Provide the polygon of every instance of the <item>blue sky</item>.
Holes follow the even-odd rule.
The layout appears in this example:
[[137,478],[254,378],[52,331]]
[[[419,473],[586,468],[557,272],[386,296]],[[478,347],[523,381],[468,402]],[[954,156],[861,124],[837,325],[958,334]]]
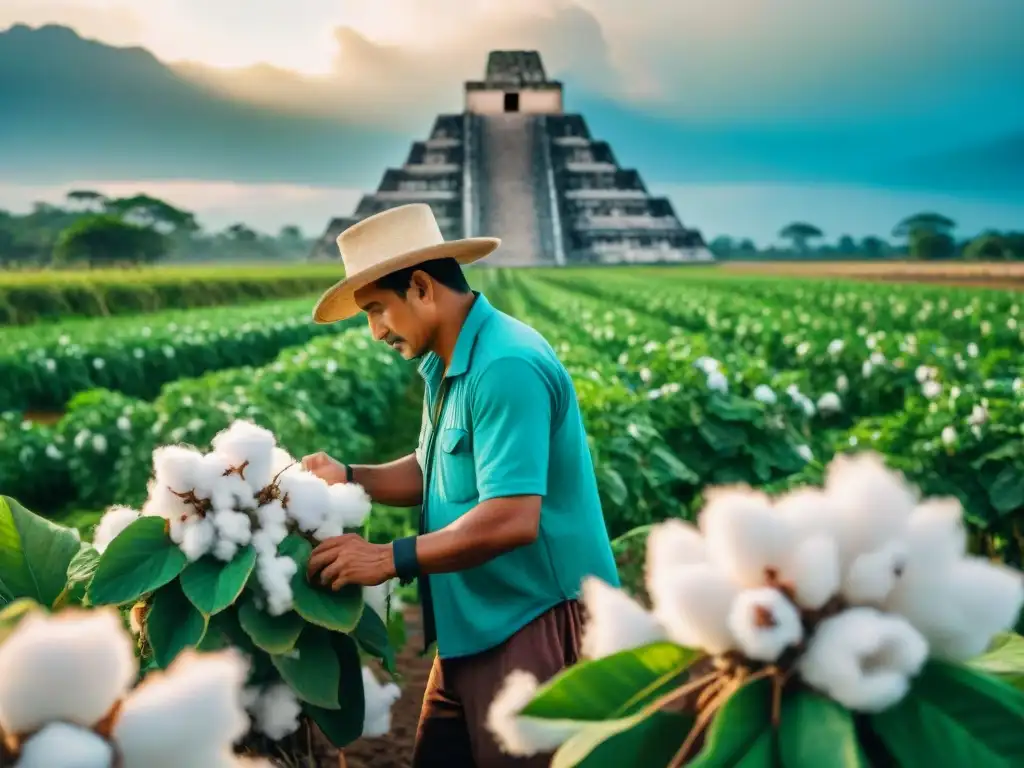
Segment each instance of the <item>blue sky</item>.
[[[610,141],[621,162],[638,168],[654,190],[672,195],[681,217],[712,236],[723,230],[770,240],[789,211],[817,221],[830,235],[884,233],[911,208],[937,204],[968,228],[1024,226],[1024,177],[989,146],[1003,147],[1006,137],[1024,137],[1024,3],[1017,0],[762,0],[574,0],[259,0],[2,0],[0,30],[14,23],[61,23],[111,45],[142,45],[179,72],[219,90],[283,113],[332,115],[356,126],[421,138],[436,112],[460,110],[462,80],[479,76],[488,49],[536,46],[552,75],[565,80],[568,108],[585,113],[595,134]],[[315,231],[326,207],[341,205],[377,183],[380,174],[363,170],[329,180],[298,165],[287,178],[235,179],[229,169],[159,179],[212,224],[258,209],[268,229],[290,217]],[[141,164],[135,177],[4,178],[0,169],[0,205],[17,208],[17,201],[82,182],[147,185],[158,174]],[[380,154],[380,171],[403,160],[391,140]]]

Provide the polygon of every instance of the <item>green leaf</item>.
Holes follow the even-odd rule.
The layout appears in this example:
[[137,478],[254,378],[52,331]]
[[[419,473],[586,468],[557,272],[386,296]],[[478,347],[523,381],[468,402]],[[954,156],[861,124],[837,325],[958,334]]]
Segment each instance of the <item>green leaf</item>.
[[745,400],[734,395],[712,394],[708,399],[706,406],[707,410],[726,421],[752,422],[761,414],[762,409],[754,402]]
[[[731,695],[713,718],[703,747],[691,762],[686,763],[687,768],[731,768],[736,765],[741,765],[745,755],[754,752],[755,757],[765,748],[761,742],[763,736],[771,733],[771,683],[767,679],[748,684]],[[755,759],[752,765],[758,765]]]
[[29,614],[42,609],[40,605],[30,598],[20,598],[5,606],[0,612],[0,644],[15,629],[23,618]]
[[208,618],[198,611],[186,597],[177,581],[172,581],[155,592],[145,621],[147,638],[152,649],[154,659],[160,668],[166,668],[183,649],[193,647],[200,643],[206,633]]
[[51,606],[66,585],[69,564],[82,545],[76,531],[56,524],[27,510],[13,498],[0,495],[0,607],[21,598],[29,598],[44,606]]
[[1024,690],[1024,637],[1016,633],[1004,633],[995,640],[989,650],[981,656],[977,657],[969,662],[970,666],[1000,678],[1020,690]]
[[988,489],[988,494],[993,507],[1001,514],[1006,514],[1024,506],[1024,473],[1013,464],[1005,466]]
[[985,767],[1024,765],[1024,695],[1006,683],[965,666],[931,660],[914,681],[910,693],[894,706],[871,717],[871,726],[880,737],[891,754],[900,764]]
[[304,712],[313,719],[327,738],[335,747],[343,748],[362,735],[365,714],[365,699],[363,685],[361,663],[357,646],[352,638],[343,634],[331,634],[331,644],[339,669],[338,685],[336,692],[338,707],[334,709],[326,709],[306,703],[302,704]]
[[338,658],[332,646],[330,632],[309,626],[300,636],[293,650],[283,654],[271,656],[271,660],[283,678],[291,687],[298,698],[310,704],[327,709],[339,709],[339,685],[340,671]]
[[818,768],[823,765],[832,768],[867,768],[868,762],[861,751],[851,712],[834,701],[806,689],[801,688],[788,695],[781,709],[779,739],[783,768]]
[[213,615],[225,609],[236,601],[244,588],[256,563],[256,552],[253,547],[247,546],[237,552],[234,558],[226,563],[211,556],[205,556],[187,566],[181,574],[181,585],[185,594],[197,609],[208,615]]
[[84,601],[88,584],[94,576],[101,555],[90,543],[83,543],[68,567],[66,584],[59,596],[55,599],[52,608],[57,609],[72,604],[80,604]]
[[625,717],[635,713],[674,684],[679,684],[688,667],[700,656],[700,652],[666,642],[660,642],[614,654],[600,659],[578,663],[566,669],[542,687],[528,705],[521,711],[522,715],[548,719],[592,721],[610,720]]
[[293,648],[306,624],[305,620],[293,611],[274,617],[258,607],[254,596],[250,593],[246,593],[239,604],[238,617],[241,627],[257,647],[271,654],[284,654]]
[[669,480],[691,484],[697,484],[701,481],[698,475],[672,453],[660,445],[651,449],[649,459],[652,470],[661,477]]
[[101,556],[95,575],[88,589],[87,598],[95,605],[115,604],[120,605],[135,601],[145,594],[160,588],[178,576],[188,564],[186,556],[170,539],[165,530],[166,521],[162,517],[146,516],[133,522],[111,542]]
[[389,672],[394,673],[396,668],[396,663],[394,650],[390,643],[388,629],[378,614],[371,608],[367,607],[363,611],[358,624],[351,635],[365,651],[381,659]]
[[291,534],[280,545],[279,552],[292,558],[298,564],[298,569],[291,583],[293,594],[293,609],[306,621],[324,628],[339,632],[350,633],[356,626],[363,608],[362,589],[355,585],[348,585],[336,592],[328,588],[311,585],[306,579],[306,570],[312,547],[310,543],[299,536]]
[[740,447],[744,445],[747,439],[745,431],[741,427],[711,418],[706,418],[697,424],[698,430],[701,435],[708,444],[716,453],[728,456],[734,455]]
[[[605,738],[595,746],[579,761],[572,762],[571,749],[560,749],[553,760],[551,766],[580,766],[584,768],[605,768],[609,766],[667,766],[679,749],[693,724],[693,718],[678,713],[656,712],[631,728]],[[600,726],[591,726],[595,732]]]
[[392,611],[389,617],[387,628],[389,637],[389,642],[391,646],[396,652],[400,649],[404,647],[407,641],[407,636],[404,615],[399,611]]

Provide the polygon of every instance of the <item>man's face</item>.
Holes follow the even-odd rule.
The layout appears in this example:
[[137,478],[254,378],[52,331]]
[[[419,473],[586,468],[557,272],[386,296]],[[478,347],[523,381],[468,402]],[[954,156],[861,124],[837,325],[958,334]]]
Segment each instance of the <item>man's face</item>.
[[400,353],[405,360],[418,359],[427,352],[436,322],[433,301],[420,295],[420,287],[414,282],[409,288],[404,299],[391,290],[382,290],[373,285],[365,287],[356,292],[355,299],[366,315],[371,332],[375,339],[386,343]]

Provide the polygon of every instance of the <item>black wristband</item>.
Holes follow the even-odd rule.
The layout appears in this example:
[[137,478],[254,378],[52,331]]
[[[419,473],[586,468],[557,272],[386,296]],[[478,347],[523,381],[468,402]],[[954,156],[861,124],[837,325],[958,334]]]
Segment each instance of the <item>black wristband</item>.
[[347,464],[343,464],[345,471],[346,483],[350,485],[353,481],[354,473],[352,466],[346,463]]
[[409,536],[394,541],[392,547],[396,575],[402,585],[408,584],[419,576],[419,565],[416,553],[416,536]]

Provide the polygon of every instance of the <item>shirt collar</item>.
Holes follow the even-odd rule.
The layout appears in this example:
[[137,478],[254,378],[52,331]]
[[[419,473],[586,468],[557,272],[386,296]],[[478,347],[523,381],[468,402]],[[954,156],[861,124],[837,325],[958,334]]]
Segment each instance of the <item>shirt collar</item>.
[[[464,374],[468,369],[475,343],[481,329],[487,320],[494,314],[495,310],[482,293],[474,290],[475,299],[462,325],[452,355],[448,370],[447,377],[455,377]],[[435,353],[431,353],[422,360],[418,368],[420,376],[427,377],[434,366],[435,362],[440,364],[440,360]]]

